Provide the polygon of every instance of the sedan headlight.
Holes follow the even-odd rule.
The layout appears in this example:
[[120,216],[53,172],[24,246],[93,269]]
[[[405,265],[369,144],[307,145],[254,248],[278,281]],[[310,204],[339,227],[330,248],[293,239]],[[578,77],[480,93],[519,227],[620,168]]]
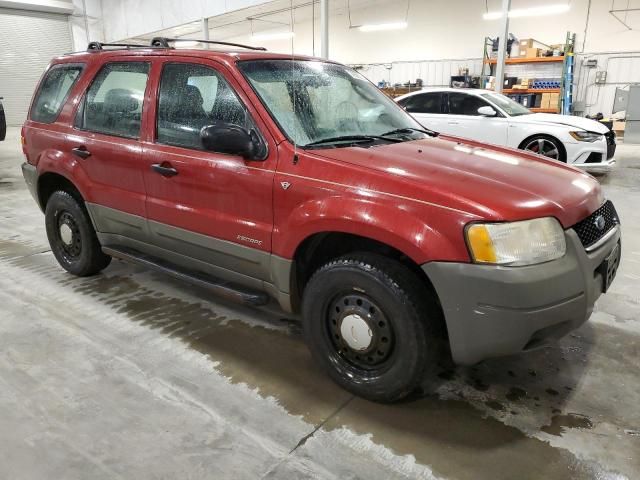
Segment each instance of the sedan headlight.
[[575,139],[579,141],[588,142],[592,143],[602,138],[603,134],[593,132],[585,131],[570,131],[569,134]]
[[565,254],[566,246],[564,231],[558,221],[550,216],[531,220],[503,223],[478,223],[470,224],[466,229],[467,242],[474,262],[510,266],[521,266],[541,263],[553,260],[561,257]]

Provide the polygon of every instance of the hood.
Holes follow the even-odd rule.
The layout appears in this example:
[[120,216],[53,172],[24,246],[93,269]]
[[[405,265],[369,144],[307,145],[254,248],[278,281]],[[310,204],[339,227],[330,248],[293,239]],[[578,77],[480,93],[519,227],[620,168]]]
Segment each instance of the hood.
[[355,147],[313,150],[314,154],[386,174],[379,180],[384,187],[383,191],[459,210],[481,219],[492,220],[519,220],[547,216],[555,216],[565,228],[573,225],[596,210],[604,202],[599,183],[588,174],[551,159],[513,149],[487,146],[454,137],[442,136],[436,138],[381,145],[367,148]]
[[565,115],[538,113],[534,113],[529,115],[524,115],[515,117],[511,117],[510,121],[514,121],[529,123],[531,122],[538,123],[564,125],[570,127],[576,127],[576,128],[603,134],[607,133],[610,130],[604,125],[597,121],[581,117]]

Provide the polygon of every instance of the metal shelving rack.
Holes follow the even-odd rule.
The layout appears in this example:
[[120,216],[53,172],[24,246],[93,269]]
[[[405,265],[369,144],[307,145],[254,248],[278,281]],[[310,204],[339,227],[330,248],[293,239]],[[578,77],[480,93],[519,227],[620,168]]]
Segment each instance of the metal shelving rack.
[[[559,99],[557,108],[530,108],[532,112],[570,114],[573,98],[572,93],[574,70],[574,48],[576,35],[569,32],[567,32],[562,56],[550,57],[523,58],[519,57],[513,58],[508,58],[504,61],[506,65],[520,64],[525,64],[529,65],[533,68],[538,65],[545,65],[551,63],[562,63],[561,87],[557,89],[503,89],[503,93],[559,93]],[[486,79],[494,74],[494,69],[497,59],[491,58],[490,54],[493,42],[489,37],[485,37],[483,48],[483,63],[481,75],[482,86],[486,83]]]

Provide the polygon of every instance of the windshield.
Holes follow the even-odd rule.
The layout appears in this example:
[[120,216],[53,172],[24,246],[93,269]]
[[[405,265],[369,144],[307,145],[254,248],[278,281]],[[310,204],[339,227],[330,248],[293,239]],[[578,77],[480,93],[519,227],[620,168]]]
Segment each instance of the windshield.
[[483,97],[496,105],[504,111],[510,116],[517,116],[530,114],[532,113],[530,110],[518,103],[508,97],[501,94],[493,93],[486,93],[481,95]]
[[341,65],[317,61],[297,60],[254,60],[239,62],[238,65],[286,136],[297,145],[304,146],[357,141],[355,140],[398,141],[425,138],[424,128],[370,82],[357,72]]

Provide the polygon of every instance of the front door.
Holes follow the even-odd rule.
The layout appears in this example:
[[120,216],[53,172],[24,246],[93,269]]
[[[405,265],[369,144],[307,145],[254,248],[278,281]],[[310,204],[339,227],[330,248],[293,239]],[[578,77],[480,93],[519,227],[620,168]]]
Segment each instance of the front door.
[[106,244],[119,243],[118,238],[127,237],[142,241],[147,239],[145,224],[145,194],[140,139],[143,112],[143,105],[151,66],[150,62],[123,60],[105,64],[94,78],[80,104],[75,119],[75,126],[66,137],[66,147],[76,158],[88,180],[88,191],[87,206],[100,234],[119,235],[105,240]]
[[448,97],[448,111],[447,120],[443,128],[442,132],[487,143],[499,145],[506,145],[507,141],[508,124],[507,119],[503,117],[496,110],[496,116],[491,117],[482,115],[478,113],[478,109],[482,107],[488,106],[495,110],[490,104],[480,97],[476,95],[463,92],[449,92]]
[[155,129],[149,129],[149,138],[142,144],[145,164],[144,176],[147,192],[147,213],[149,230],[155,246],[213,266],[224,277],[227,272],[237,281],[238,275],[247,276],[247,284],[253,285],[255,279],[267,280],[273,224],[272,188],[277,159],[275,145],[268,145],[269,154],[265,161],[248,161],[238,156],[204,150],[200,141],[200,129],[216,121],[239,125],[254,131],[261,141],[269,141],[261,132],[268,132],[254,121],[255,117],[239,94],[235,79],[226,76],[222,67],[211,61],[189,58],[173,58],[165,62],[155,88],[159,100],[150,113],[156,121]]

